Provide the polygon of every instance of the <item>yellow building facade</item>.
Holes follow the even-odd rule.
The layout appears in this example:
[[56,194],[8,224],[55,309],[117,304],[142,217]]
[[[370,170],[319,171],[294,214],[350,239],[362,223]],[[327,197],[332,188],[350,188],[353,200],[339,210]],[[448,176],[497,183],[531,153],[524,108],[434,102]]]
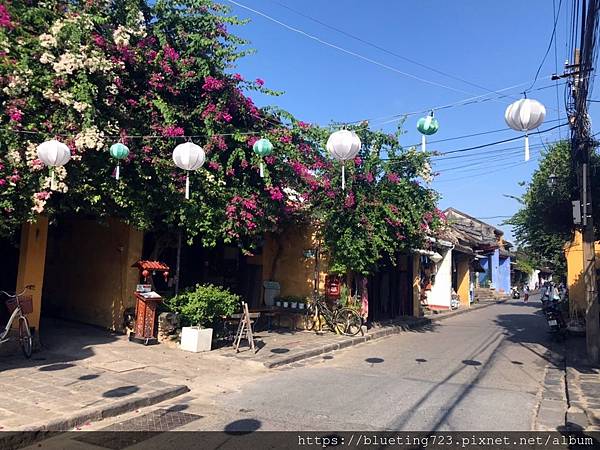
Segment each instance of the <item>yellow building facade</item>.
[[[581,318],[581,314],[585,312],[587,306],[585,298],[585,289],[583,277],[583,258],[582,233],[578,230],[576,230],[571,241],[565,245],[564,250],[565,257],[567,261],[567,285],[569,292],[569,305],[571,315],[578,314]],[[598,240],[595,244],[595,265],[597,271],[600,267],[600,243]]]

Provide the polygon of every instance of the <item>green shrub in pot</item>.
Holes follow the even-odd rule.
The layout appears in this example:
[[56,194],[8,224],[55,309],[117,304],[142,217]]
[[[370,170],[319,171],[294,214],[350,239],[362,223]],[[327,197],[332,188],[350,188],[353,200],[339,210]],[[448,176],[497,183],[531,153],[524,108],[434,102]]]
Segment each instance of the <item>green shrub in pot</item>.
[[170,310],[179,314],[182,326],[192,326],[213,327],[221,316],[229,316],[239,309],[241,297],[220,286],[215,286],[211,284],[197,285],[167,300],[166,303]]

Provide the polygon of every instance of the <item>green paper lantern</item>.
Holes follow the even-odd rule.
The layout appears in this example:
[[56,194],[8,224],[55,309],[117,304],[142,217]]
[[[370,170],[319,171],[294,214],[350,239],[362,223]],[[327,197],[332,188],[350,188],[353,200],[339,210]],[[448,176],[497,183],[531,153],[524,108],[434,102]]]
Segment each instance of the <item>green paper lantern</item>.
[[436,118],[431,115],[424,117],[419,119],[417,123],[417,128],[419,132],[425,135],[433,135],[438,131],[439,127],[439,123]]
[[123,159],[127,157],[129,153],[129,150],[127,146],[121,143],[115,143],[117,144],[113,144],[110,148],[110,155],[114,158],[115,158],[119,160]]
[[256,141],[253,146],[253,150],[256,155],[263,157],[269,155],[272,151],[273,150],[273,146],[269,140],[264,138],[263,138]]
[[[254,153],[261,157],[267,156],[272,153],[273,147],[272,143],[268,139],[262,138],[254,142],[253,149]],[[262,177],[264,176],[264,172],[262,160],[261,159],[260,166],[260,176]]]
[[434,118],[433,113],[425,117],[420,118],[417,123],[417,129],[422,135],[422,143],[421,145],[422,151],[426,151],[426,136],[435,134],[439,128],[439,123],[435,117]]
[[[111,146],[109,152],[112,157],[118,160],[124,159],[128,156],[129,152],[129,148],[125,145],[121,143],[116,143]],[[118,180],[120,177],[120,165],[117,163],[115,174],[115,178]]]

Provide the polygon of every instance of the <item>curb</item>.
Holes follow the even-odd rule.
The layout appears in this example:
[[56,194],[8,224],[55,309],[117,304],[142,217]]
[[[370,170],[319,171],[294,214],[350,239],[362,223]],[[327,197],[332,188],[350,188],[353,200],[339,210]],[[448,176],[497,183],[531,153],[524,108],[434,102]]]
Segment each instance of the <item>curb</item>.
[[[24,434],[31,435],[38,433],[42,435],[47,432],[63,432],[84,424],[89,421],[97,421],[105,418],[112,417],[144,407],[159,403],[166,400],[191,391],[186,385],[174,385],[169,387],[156,390],[146,395],[139,395],[113,403],[109,405],[93,408],[85,408],[70,416],[62,417],[41,423],[18,427],[6,433],[14,434],[17,437]],[[11,435],[5,438],[0,440],[0,448],[2,448],[6,438],[10,439]]]
[[274,360],[262,363],[268,370],[290,364],[337,350],[350,347],[374,340],[380,339],[403,332],[421,328],[435,322],[443,320],[447,318],[481,309],[498,304],[504,303],[508,300],[498,300],[466,309],[453,311],[429,317],[424,317],[416,318],[406,322],[383,327],[363,336],[359,336],[351,339],[345,339],[341,338],[338,342],[329,343]]

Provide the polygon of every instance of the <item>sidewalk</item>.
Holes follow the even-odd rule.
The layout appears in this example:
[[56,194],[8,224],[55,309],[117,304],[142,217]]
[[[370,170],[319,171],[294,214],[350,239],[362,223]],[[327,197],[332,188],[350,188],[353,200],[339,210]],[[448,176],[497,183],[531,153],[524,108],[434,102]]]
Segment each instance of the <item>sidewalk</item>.
[[35,353],[29,361],[19,352],[0,357],[0,431],[34,430],[65,430],[83,426],[89,422],[135,410],[191,391],[189,395],[200,397],[237,389],[238,385],[261,374],[267,369],[255,363],[217,357],[211,353],[195,354],[161,345],[147,347],[130,342],[125,336],[111,333],[105,330],[69,322],[44,319],[41,338],[42,350]]
[[586,429],[593,429],[600,430],[600,366],[591,364],[586,357],[586,348],[585,337],[572,336],[567,340],[566,347],[566,378],[569,401],[569,409],[567,413],[567,420],[572,426],[579,427]]

